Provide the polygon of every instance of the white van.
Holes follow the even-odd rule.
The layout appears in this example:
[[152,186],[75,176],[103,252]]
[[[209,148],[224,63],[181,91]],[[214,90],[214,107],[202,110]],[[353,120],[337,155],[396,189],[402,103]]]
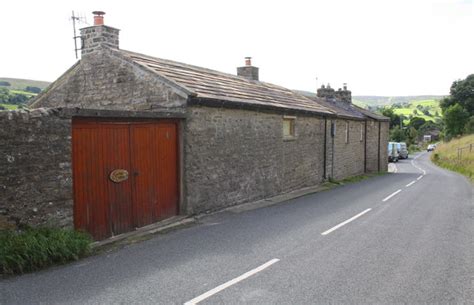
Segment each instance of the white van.
[[398,162],[399,156],[399,154],[397,148],[397,142],[389,142],[388,145],[388,161],[391,162]]

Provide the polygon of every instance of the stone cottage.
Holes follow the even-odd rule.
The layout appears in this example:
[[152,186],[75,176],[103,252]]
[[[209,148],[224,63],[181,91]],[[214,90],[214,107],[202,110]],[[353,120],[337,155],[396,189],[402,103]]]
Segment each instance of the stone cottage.
[[388,134],[387,118],[378,116],[352,105],[349,91],[312,98],[288,89],[260,81],[257,67],[252,66],[250,59],[233,75],[119,49],[119,30],[103,24],[103,15],[96,15],[94,26],[82,29],[82,58],[33,101],[29,111],[0,111],[0,152],[0,212],[6,221],[32,225],[46,224],[73,227],[90,232],[97,241],[180,214],[190,215],[273,196],[305,187],[317,185],[331,177],[339,179],[372,171],[385,171],[387,167],[386,153]]

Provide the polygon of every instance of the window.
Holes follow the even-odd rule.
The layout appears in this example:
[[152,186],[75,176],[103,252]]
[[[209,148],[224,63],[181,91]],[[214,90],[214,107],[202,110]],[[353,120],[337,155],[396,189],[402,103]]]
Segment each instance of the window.
[[349,122],[346,122],[345,131],[345,142],[346,144],[349,143]]
[[290,139],[295,138],[296,135],[295,130],[295,125],[296,117],[284,116],[283,119],[283,137],[287,139]]
[[362,122],[360,125],[360,140],[362,143],[363,139],[363,135],[364,125]]

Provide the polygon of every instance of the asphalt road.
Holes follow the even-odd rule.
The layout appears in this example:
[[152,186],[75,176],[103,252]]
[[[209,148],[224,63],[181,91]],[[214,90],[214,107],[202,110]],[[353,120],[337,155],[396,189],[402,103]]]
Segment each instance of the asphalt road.
[[204,218],[197,225],[165,234],[108,254],[91,257],[75,263],[0,281],[0,304],[185,304],[297,304],[474,304],[474,216],[473,187],[464,177],[436,167],[429,162],[427,153],[422,153],[419,158],[399,161],[396,173],[372,178],[365,181],[302,197],[269,207],[243,212],[225,212]]

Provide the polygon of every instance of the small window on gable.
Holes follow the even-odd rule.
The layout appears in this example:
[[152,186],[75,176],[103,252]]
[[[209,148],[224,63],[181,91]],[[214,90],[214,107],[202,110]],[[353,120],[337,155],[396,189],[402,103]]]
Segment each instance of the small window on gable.
[[363,141],[364,125],[362,122],[360,125],[360,139],[361,143]]
[[287,139],[290,139],[295,138],[296,135],[295,130],[295,125],[296,117],[284,116],[283,119],[283,137]]
[[345,143],[349,143],[349,122],[346,122],[345,129]]

